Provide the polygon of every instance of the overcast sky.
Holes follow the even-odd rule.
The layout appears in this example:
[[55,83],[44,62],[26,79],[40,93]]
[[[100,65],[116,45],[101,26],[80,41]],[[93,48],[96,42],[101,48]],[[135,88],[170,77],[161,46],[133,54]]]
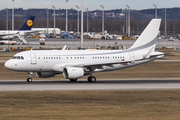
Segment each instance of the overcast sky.
[[[153,8],[153,4],[156,4],[158,8],[165,8],[180,7],[180,0],[84,0],[84,10],[85,8],[89,8],[89,10],[92,10],[101,9],[100,5],[104,5],[104,6],[106,10],[117,9],[121,9],[119,8],[125,9],[127,4],[128,5],[129,5],[131,9],[135,9],[137,10]],[[14,0],[14,7],[17,8],[29,9],[30,8],[52,8],[51,6],[53,5],[57,8],[55,9],[63,8],[61,9],[66,8],[66,0]],[[12,0],[0,0],[1,4],[0,5],[0,9],[11,8],[12,8],[13,4],[12,5]],[[68,9],[73,8],[75,8],[75,5],[81,6],[81,0],[68,0]]]

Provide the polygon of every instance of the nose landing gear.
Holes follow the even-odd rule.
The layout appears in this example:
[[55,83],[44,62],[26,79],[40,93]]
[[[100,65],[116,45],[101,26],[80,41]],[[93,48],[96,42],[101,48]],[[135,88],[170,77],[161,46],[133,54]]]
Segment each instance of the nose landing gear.
[[29,78],[27,78],[27,82],[32,82],[32,77],[31,77],[33,73],[34,72],[28,72],[29,76]]

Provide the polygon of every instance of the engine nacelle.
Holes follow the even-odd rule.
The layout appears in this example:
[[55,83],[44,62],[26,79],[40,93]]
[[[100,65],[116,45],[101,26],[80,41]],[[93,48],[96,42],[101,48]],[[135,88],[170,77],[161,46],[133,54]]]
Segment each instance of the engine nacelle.
[[54,77],[56,74],[56,72],[37,72],[36,75],[41,78],[45,78]]
[[84,72],[83,68],[71,67],[67,67],[65,68],[64,68],[63,72],[63,76],[67,79],[75,79],[80,78],[84,76]]

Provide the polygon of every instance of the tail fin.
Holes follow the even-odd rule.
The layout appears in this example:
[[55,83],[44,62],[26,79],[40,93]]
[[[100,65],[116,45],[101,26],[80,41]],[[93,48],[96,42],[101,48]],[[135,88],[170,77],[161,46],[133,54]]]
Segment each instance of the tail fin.
[[151,51],[154,51],[157,40],[157,34],[158,36],[161,20],[162,19],[152,19],[151,21],[140,36],[133,45],[130,49],[134,48],[141,49],[146,49],[146,47],[149,52],[152,48],[154,49]]
[[23,30],[21,31],[26,30],[31,30],[32,27],[34,23],[35,16],[31,16],[18,30]]

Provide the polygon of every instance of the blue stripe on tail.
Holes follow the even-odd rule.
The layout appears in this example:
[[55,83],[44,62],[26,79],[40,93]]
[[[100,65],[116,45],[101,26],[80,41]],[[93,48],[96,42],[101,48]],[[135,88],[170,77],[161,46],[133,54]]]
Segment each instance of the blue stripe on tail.
[[31,30],[32,27],[34,23],[35,16],[31,16],[18,30],[23,30],[21,31],[26,30]]

